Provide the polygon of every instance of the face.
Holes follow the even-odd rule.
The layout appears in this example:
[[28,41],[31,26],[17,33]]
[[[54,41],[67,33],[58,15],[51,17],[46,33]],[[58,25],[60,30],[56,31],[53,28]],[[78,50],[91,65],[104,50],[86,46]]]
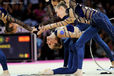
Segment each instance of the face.
[[62,7],[56,8],[55,7],[55,11],[58,17],[60,17],[62,19],[66,14],[66,9],[65,8],[61,6]]
[[47,37],[47,43],[49,47],[49,48],[54,49],[56,43],[58,42],[56,36],[53,34],[51,34],[51,35]]

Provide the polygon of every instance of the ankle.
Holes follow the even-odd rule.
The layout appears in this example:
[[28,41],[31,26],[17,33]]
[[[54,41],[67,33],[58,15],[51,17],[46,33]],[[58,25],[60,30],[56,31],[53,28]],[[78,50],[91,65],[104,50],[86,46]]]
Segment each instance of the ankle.
[[74,74],[77,76],[82,76],[83,74],[82,69],[77,69],[77,70]]
[[5,73],[9,74],[9,71],[8,70],[4,70],[3,73]]
[[114,61],[111,62],[112,66],[110,66],[114,68]]

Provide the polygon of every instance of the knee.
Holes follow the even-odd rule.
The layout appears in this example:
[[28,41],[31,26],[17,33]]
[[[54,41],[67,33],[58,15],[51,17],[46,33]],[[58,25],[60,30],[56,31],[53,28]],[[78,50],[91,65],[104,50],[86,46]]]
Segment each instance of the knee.
[[70,70],[72,75],[74,73],[77,71],[77,68],[71,68]]

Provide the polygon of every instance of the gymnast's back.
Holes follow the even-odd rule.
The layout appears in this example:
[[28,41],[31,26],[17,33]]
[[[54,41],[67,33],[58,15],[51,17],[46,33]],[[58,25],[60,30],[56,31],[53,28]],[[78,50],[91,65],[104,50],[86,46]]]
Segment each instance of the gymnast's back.
[[98,12],[98,10],[88,7],[87,7],[84,5],[77,3],[76,4],[76,0],[70,0],[70,7],[73,8],[73,9],[78,16],[84,18],[88,20],[91,20],[92,16],[97,12]]

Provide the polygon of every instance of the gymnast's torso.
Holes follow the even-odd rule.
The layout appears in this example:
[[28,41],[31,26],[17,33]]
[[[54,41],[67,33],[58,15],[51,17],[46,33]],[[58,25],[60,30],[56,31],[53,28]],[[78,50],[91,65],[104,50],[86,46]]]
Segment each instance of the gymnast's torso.
[[73,0],[71,0],[69,6],[70,4],[70,8],[72,8],[74,13],[74,15],[77,21],[81,23],[85,23],[90,24],[90,20],[92,20],[92,16],[96,13],[98,12],[98,10],[88,7],[87,7],[84,5],[77,3]]
[[94,15],[97,11],[98,13],[98,11],[92,8],[84,6],[85,5],[77,4],[76,8],[75,9],[75,13],[79,15],[77,16],[84,17],[88,20],[89,20],[93,17],[91,16]]

